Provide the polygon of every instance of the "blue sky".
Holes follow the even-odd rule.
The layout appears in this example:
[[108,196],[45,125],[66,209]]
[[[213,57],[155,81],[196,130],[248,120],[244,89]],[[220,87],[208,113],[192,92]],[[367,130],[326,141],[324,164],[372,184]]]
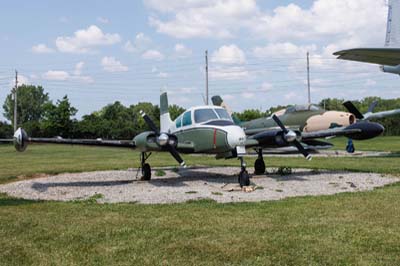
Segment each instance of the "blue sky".
[[19,70],[21,83],[42,85],[54,101],[67,94],[81,116],[117,100],[127,105],[143,101],[158,103],[159,91],[169,91],[170,102],[186,107],[203,104],[204,84],[204,51],[209,50],[210,74],[210,95],[221,94],[234,109],[260,108],[265,109],[279,104],[306,103],[306,74],[305,55],[308,50],[311,55],[312,98],[314,102],[326,97],[336,97],[354,99],[375,95],[387,98],[399,97],[399,91],[396,87],[397,76],[379,72],[378,66],[334,60],[332,52],[342,49],[363,46],[381,46],[384,41],[387,8],[384,0],[257,1],[253,0],[197,0],[95,1],[37,1],[2,2],[0,12],[0,103],[4,102],[5,96],[10,90],[15,68]]

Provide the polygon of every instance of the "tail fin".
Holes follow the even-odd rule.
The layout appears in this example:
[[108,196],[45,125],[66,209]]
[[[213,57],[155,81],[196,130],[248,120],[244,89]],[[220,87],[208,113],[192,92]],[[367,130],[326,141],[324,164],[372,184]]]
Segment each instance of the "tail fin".
[[364,119],[363,113],[362,115],[361,113],[354,105],[351,101],[347,101],[343,103],[343,104],[349,112],[355,115],[357,119],[362,119],[360,120]]
[[388,10],[387,27],[385,45],[385,47],[392,47],[396,48],[400,47],[400,0],[389,0],[388,5]]
[[367,112],[368,113],[373,113],[374,110],[378,103],[378,101],[374,100],[376,101],[373,101],[369,107],[369,108]]
[[168,97],[166,92],[165,92],[160,95],[160,131],[163,132],[168,132],[169,129],[172,123],[173,123],[170,117],[168,105]]
[[217,95],[215,97],[214,95],[211,99],[213,103],[213,105],[218,106],[220,106],[227,110],[227,111],[233,120],[236,125],[240,125],[242,122],[231,110],[229,106],[222,100],[221,96]]

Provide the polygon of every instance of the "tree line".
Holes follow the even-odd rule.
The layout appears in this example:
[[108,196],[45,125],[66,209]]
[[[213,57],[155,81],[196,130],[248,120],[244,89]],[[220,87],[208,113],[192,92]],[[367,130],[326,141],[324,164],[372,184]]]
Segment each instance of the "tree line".
[[[147,125],[139,114],[140,109],[144,111],[159,125],[159,119],[160,111],[159,106],[148,102],[141,102],[135,105],[125,106],[118,101],[108,105],[79,119],[74,118],[78,110],[72,106],[67,96],[55,102],[51,101],[48,95],[41,86],[23,85],[18,88],[18,105],[17,103],[18,126],[23,127],[29,135],[37,137],[51,137],[60,136],[66,138],[92,138],[115,139],[130,139],[141,132],[149,129]],[[378,104],[374,111],[382,111],[392,109],[400,108],[400,98],[387,100],[376,97],[367,97],[362,100],[353,102],[362,113],[366,112],[373,101],[377,100]],[[274,112],[288,106],[277,106],[264,111],[253,109],[246,110],[235,114],[240,120],[245,121],[271,115]],[[383,119],[378,121],[385,126],[386,130],[385,135],[400,135],[400,115]],[[344,99],[333,99],[329,98],[321,101],[318,105],[327,110],[333,110],[346,111],[343,105]],[[4,115],[9,121],[13,121],[14,111],[14,102],[11,94],[8,94],[3,105]],[[13,134],[13,130],[11,125],[5,122],[0,122],[0,138],[11,138]],[[174,119],[180,114],[186,110],[178,105],[169,106],[172,119]]]

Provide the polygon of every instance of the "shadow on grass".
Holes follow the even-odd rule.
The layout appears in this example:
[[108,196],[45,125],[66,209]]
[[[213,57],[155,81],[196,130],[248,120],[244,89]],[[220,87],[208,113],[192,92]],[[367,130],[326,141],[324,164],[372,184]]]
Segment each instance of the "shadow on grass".
[[24,199],[14,198],[10,197],[5,194],[0,194],[0,207],[11,206],[17,206],[30,204],[34,204],[39,202],[41,201],[28,200]]
[[103,186],[101,187],[114,186],[123,185],[133,183],[133,180],[123,180],[121,181],[89,181],[67,182],[62,182],[40,183],[33,183],[32,188],[40,192],[44,192],[48,190],[48,188],[55,187],[98,187]]

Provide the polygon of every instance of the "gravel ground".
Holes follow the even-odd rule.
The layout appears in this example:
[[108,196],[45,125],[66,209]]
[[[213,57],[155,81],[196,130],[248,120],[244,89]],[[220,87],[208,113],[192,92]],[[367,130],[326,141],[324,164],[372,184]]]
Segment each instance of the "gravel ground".
[[292,174],[286,176],[272,175],[252,176],[252,184],[249,188],[250,192],[242,191],[237,183],[238,167],[216,167],[208,168],[182,169],[177,173],[170,169],[165,171],[165,176],[155,176],[157,171],[153,171],[153,177],[151,181],[141,181],[135,179],[136,171],[112,171],[90,172],[74,174],[63,174],[21,181],[0,186],[0,192],[6,193],[11,196],[29,199],[55,200],[60,201],[83,200],[95,196],[98,202],[135,202],[147,204],[160,203],[174,203],[205,198],[212,199],[218,202],[253,202],[271,200],[277,200],[289,197],[311,195],[329,195],[344,192],[353,192],[371,190],[392,183],[399,182],[400,178],[391,177],[373,173],[359,173],[324,171],[317,171],[302,169],[293,170]]

